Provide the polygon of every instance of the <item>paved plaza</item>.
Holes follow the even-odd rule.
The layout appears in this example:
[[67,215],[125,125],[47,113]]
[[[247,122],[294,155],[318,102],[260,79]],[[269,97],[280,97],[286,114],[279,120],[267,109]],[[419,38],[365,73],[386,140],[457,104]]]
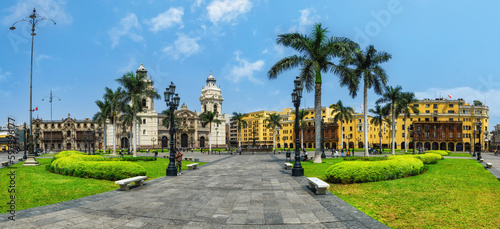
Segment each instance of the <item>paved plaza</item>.
[[388,228],[332,194],[316,195],[308,189],[308,183],[305,177],[292,177],[289,170],[282,169],[285,154],[247,155],[202,155],[198,153],[185,153],[185,156],[194,156],[202,161],[212,161],[196,170],[185,171],[179,177],[163,177],[147,182],[142,186],[125,192],[116,190],[75,200],[15,212],[17,221],[7,221],[8,214],[0,214],[0,228],[169,228]]
[[[116,190],[75,200],[15,212],[17,221],[8,221],[8,214],[0,214],[0,228],[177,228],[387,228],[386,226],[366,215],[332,194],[316,195],[310,191],[305,177],[291,177],[291,170],[285,170],[282,166],[285,154],[227,155],[211,155],[187,152],[184,156],[192,156],[208,163],[195,170],[183,171],[182,176],[174,177],[164,177],[146,182],[144,186],[135,188],[125,192]],[[489,153],[482,153],[485,161],[494,163],[490,171],[495,175],[500,167],[500,157]],[[159,153],[161,157],[168,154]]]

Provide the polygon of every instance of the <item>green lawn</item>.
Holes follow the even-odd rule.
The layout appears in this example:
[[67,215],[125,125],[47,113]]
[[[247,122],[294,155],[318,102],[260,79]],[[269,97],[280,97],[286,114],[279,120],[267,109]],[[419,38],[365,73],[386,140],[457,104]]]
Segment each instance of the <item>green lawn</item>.
[[449,157],[450,156],[455,157],[473,157],[468,153],[450,153]]
[[[41,166],[26,167],[21,165],[24,161],[8,167],[0,169],[0,213],[5,213],[10,205],[6,204],[10,201],[10,193],[8,192],[10,179],[8,175],[11,171],[15,171],[15,186],[16,210],[26,209],[80,198],[105,192],[120,188],[113,181],[82,178],[75,177],[56,174],[49,172],[45,169],[45,165],[49,164],[52,159],[36,158]],[[155,161],[140,161],[134,162],[144,167],[147,171],[148,180],[165,176],[168,163],[168,159],[159,158]],[[183,161],[182,170],[187,170],[187,165],[194,162]],[[202,166],[206,162],[195,162]]]
[[[428,165],[429,171],[421,175],[395,180],[368,183],[344,185],[331,184],[330,191],[358,209],[392,228],[500,228],[500,182],[477,162],[473,160],[446,159],[434,164]],[[305,171],[305,176],[314,176],[324,179],[324,170],[332,163],[340,162],[342,159],[324,159],[322,164],[314,164],[310,162],[302,163]]]

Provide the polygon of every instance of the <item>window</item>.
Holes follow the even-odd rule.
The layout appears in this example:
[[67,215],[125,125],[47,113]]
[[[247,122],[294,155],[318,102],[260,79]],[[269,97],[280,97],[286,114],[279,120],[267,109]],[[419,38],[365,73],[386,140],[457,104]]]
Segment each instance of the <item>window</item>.
[[454,126],[450,126],[449,129],[449,130],[453,130],[454,128]]
[[143,135],[146,135],[146,130],[143,130]]
[[419,107],[419,104],[414,104],[414,107]]
[[217,108],[217,104],[214,104],[213,109],[214,107],[214,112],[217,111],[218,111]]
[[430,110],[426,110],[425,113],[430,113]]
[[350,128],[350,131],[352,131],[352,125]]
[[358,120],[359,124],[361,122],[361,118],[359,118]]
[[444,132],[442,132],[441,137],[444,138],[446,137],[446,133]]
[[428,122],[429,120],[429,118],[425,118],[425,121]]
[[142,106],[145,107],[146,107],[146,99],[142,99]]
[[462,135],[461,133],[457,133],[457,138],[462,138],[461,134]]
[[449,121],[452,122],[453,120],[453,118],[449,118]]
[[438,104],[433,104],[433,108],[436,109],[438,108]]
[[143,124],[146,124],[146,119],[143,119]]
[[439,112],[436,110],[434,110],[433,113],[436,114]]
[[453,132],[450,132],[449,134],[449,138],[453,138],[454,134],[453,136]]
[[425,104],[425,106],[426,108],[430,107],[430,104]]
[[453,108],[453,105],[455,104],[449,104],[449,107],[452,108]]
[[454,113],[454,110],[448,110],[448,113]]

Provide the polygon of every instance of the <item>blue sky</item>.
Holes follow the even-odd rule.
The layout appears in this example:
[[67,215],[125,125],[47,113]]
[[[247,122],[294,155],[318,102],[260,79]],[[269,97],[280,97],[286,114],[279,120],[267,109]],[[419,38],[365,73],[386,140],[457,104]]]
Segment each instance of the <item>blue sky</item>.
[[[118,85],[115,80],[128,71],[135,71],[142,62],[155,82],[155,87],[161,96],[171,80],[175,83],[181,99],[192,110],[200,110],[199,96],[206,79],[211,71],[222,90],[224,100],[222,109],[224,113],[276,110],[292,106],[290,95],[297,70],[290,70],[279,76],[277,80],[268,80],[266,71],[281,58],[295,54],[293,50],[276,45],[277,34],[291,32],[310,33],[315,23],[320,22],[329,29],[329,36],[347,37],[359,43],[363,48],[372,43],[377,50],[392,53],[392,59],[383,65],[389,77],[389,85],[401,85],[404,91],[413,91],[419,99],[451,95],[455,98],[463,98],[468,102],[480,100],[490,107],[490,128],[500,122],[500,85],[498,61],[500,31],[497,26],[499,1],[429,1],[425,0],[341,1],[196,0],[172,1],[127,1],[109,0],[99,1],[20,0],[0,2],[0,32],[0,92],[1,102],[0,123],[5,123],[8,117],[14,117],[17,123],[29,121],[29,89],[30,37],[28,23],[19,23],[15,32],[7,29],[16,21],[29,16],[34,6],[40,15],[54,19],[58,25],[41,22],[37,28],[34,47],[33,106],[40,108],[33,116],[50,120],[50,103],[41,99],[51,91],[62,100],[53,102],[53,119],[64,119],[68,114],[77,119],[90,118],[97,111],[96,100],[101,99],[106,86],[115,89]],[[353,100],[346,89],[339,86],[338,77],[327,73],[323,78],[322,105],[326,106],[340,100],[361,112],[362,92]],[[313,107],[313,92],[304,94],[302,106]],[[162,99],[154,101],[156,110],[161,111],[167,108]],[[367,107],[372,108],[378,96],[370,92]]]

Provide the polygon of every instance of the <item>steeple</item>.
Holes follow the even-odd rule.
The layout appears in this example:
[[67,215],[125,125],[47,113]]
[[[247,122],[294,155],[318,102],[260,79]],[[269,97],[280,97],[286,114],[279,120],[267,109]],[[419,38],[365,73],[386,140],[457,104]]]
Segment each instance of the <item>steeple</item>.
[[146,80],[147,78],[147,71],[143,65],[143,63],[141,63],[139,68],[137,69],[136,74],[136,75],[140,75],[140,74],[145,76]]

